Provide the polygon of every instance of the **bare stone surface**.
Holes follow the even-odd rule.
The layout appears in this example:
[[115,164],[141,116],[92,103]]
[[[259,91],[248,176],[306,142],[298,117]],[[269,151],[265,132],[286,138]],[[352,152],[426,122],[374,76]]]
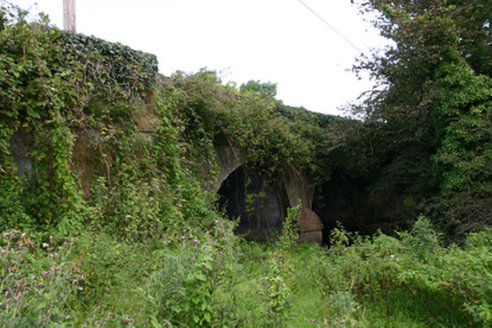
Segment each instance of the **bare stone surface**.
[[321,244],[322,242],[322,231],[311,231],[309,232],[301,232],[300,239],[301,242],[308,243],[316,243]]
[[314,193],[314,191],[306,177],[305,173],[301,170],[290,164],[286,169],[282,177],[283,182],[286,189],[289,200],[290,206],[294,207],[301,204],[302,208],[312,208],[312,204]]
[[306,232],[319,231],[323,230],[323,224],[318,216],[315,212],[310,209],[306,208],[303,208],[298,215],[298,226],[300,231],[302,232]]
[[206,190],[216,192],[220,189],[223,183],[229,176],[233,172],[245,163],[245,159],[244,152],[239,149],[232,144],[227,137],[223,135],[220,135],[215,137],[214,144],[215,158],[218,170],[215,175],[212,171],[212,168],[210,164],[206,162],[202,163],[202,175],[208,177],[205,185],[203,186]]
[[229,175],[242,165],[245,161],[243,156],[238,150],[233,147],[225,145],[214,146],[215,150],[217,163],[219,165],[220,171],[214,184],[213,189],[216,193],[224,181]]
[[21,177],[25,175],[30,176],[28,177],[33,178],[32,163],[31,159],[26,154],[29,152],[28,148],[27,143],[29,143],[27,136],[18,131],[17,130],[14,134],[12,139],[10,143],[10,151],[11,151],[15,161],[18,169],[18,173]]

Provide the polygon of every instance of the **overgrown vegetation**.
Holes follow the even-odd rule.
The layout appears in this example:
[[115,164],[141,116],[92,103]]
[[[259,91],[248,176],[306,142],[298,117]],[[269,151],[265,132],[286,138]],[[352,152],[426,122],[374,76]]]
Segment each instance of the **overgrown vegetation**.
[[218,220],[207,233],[193,228],[184,229],[177,239],[162,238],[155,240],[153,245],[120,243],[104,233],[85,233],[72,239],[53,237],[44,240],[14,231],[2,234],[0,266],[1,283],[0,314],[2,325],[8,327],[31,326],[150,326],[226,326],[357,327],[426,327],[430,326],[479,327],[492,322],[490,279],[492,234],[490,230],[469,234],[464,249],[456,246],[444,248],[427,220],[421,218],[410,232],[394,237],[378,234],[370,238],[363,238],[339,229],[333,231],[333,243],[329,250],[316,245],[299,244],[287,234],[275,244],[245,243],[233,234],[231,221]]
[[[169,78],[157,75],[155,57],[90,37],[65,33],[49,26],[46,16],[31,24],[25,20],[26,13],[5,3],[0,12],[0,231],[0,326],[5,327],[55,326],[110,327],[131,326],[236,327],[249,326],[292,327],[369,327],[486,326],[492,324],[492,269],[490,217],[490,73],[477,57],[487,55],[488,17],[476,24],[481,2],[464,10],[460,2],[456,4],[370,1],[365,8],[380,10],[382,33],[397,42],[385,55],[360,63],[384,82],[391,82],[364,105],[364,120],[358,121],[311,113],[303,109],[287,107],[275,98],[275,84],[252,81],[240,87],[222,84],[214,72],[204,70],[190,76],[179,72]],[[386,193],[402,193],[406,198],[400,224],[410,228],[363,236],[340,227],[332,230],[329,246],[299,244],[295,220],[298,208],[289,209],[281,238],[267,243],[247,243],[233,233],[236,222],[226,219],[213,205],[214,196],[206,187],[217,170],[213,145],[219,137],[245,152],[246,166],[272,175],[293,165],[306,170],[320,190],[336,171],[360,182],[369,207]],[[426,210],[425,216],[415,217],[419,209]],[[451,243],[458,236],[459,245]]]
[[[492,81],[491,68],[490,3],[486,1],[396,1],[376,0],[363,2],[362,9],[380,14],[375,23],[382,35],[392,41],[392,45],[370,58],[363,58],[356,69],[369,71],[379,87],[371,91],[368,100],[353,112],[364,116],[364,122],[348,136],[348,147],[355,157],[351,163],[357,164],[353,170],[362,172],[376,201],[389,193],[403,194],[407,209],[424,212],[440,229],[444,229],[449,237],[457,239],[463,238],[467,232],[491,225],[492,211],[491,196],[492,180],[491,144]],[[402,214],[399,219],[400,223],[410,218]]]

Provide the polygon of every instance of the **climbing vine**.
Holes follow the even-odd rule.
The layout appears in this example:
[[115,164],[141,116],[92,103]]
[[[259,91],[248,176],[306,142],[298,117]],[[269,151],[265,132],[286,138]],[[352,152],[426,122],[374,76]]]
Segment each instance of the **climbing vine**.
[[214,72],[203,70],[191,75],[178,72],[169,78],[158,76],[156,56],[141,53],[124,46],[89,37],[60,31],[50,26],[46,16],[32,23],[26,21],[24,12],[11,7],[2,13],[16,13],[4,22],[0,44],[2,54],[1,69],[8,73],[1,82],[1,141],[1,167],[5,180],[17,187],[1,189],[5,200],[1,225],[11,227],[22,225],[59,229],[66,234],[89,226],[93,230],[110,232],[127,241],[143,240],[168,230],[179,230],[181,225],[190,220],[199,220],[205,227],[216,214],[212,211],[213,195],[207,195],[208,185],[218,171],[214,146],[219,139],[240,151],[246,162],[246,167],[263,171],[269,180],[291,165],[329,175],[331,162],[320,160],[318,151],[327,144],[326,126],[333,123],[309,114],[303,109],[293,109],[274,99],[274,84],[267,85],[269,92],[258,92],[254,81],[239,90],[232,84],[223,84]]
[[[1,12],[3,16],[0,43],[0,69],[5,73],[0,81],[0,172],[2,176],[0,225],[2,229],[24,227],[38,229],[56,228],[64,233],[79,231],[88,226],[96,230],[110,231],[127,240],[141,240],[150,234],[157,234],[176,225],[170,221],[180,222],[192,217],[200,216],[204,219],[212,215],[201,190],[202,180],[190,173],[199,171],[199,164],[194,162],[193,149],[199,146],[187,141],[182,126],[182,117],[173,104],[175,97],[162,97],[157,88],[157,63],[154,56],[139,53],[120,45],[114,45],[98,39],[68,34],[50,26],[47,17],[43,16],[36,22],[28,23],[25,12],[13,6],[4,6]],[[81,184],[90,185],[82,191]]]

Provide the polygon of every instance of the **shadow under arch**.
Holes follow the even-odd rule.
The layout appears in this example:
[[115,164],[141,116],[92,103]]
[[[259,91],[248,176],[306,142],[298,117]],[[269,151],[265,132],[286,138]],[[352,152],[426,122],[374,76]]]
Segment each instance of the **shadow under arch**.
[[286,210],[288,202],[285,190],[282,183],[277,182],[281,179],[273,179],[265,173],[246,169],[245,165],[242,165],[229,174],[227,178],[223,181],[217,193],[219,197],[218,204],[219,208],[225,213],[228,218],[232,219],[239,218],[239,224],[235,232],[248,240],[260,241],[264,241],[276,238],[282,233]]

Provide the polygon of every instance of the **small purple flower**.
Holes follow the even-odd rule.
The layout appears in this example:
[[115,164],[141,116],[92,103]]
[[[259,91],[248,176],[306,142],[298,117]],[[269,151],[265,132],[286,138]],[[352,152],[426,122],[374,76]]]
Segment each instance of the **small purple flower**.
[[32,280],[35,278],[34,275],[30,275],[29,278]]
[[340,321],[343,323],[345,323],[345,320],[343,319]]
[[221,251],[219,252],[218,253],[219,256],[223,255],[223,252]]
[[8,269],[8,272],[12,272],[12,268],[10,266]]
[[312,319],[312,322],[315,323],[316,321],[316,319]]

